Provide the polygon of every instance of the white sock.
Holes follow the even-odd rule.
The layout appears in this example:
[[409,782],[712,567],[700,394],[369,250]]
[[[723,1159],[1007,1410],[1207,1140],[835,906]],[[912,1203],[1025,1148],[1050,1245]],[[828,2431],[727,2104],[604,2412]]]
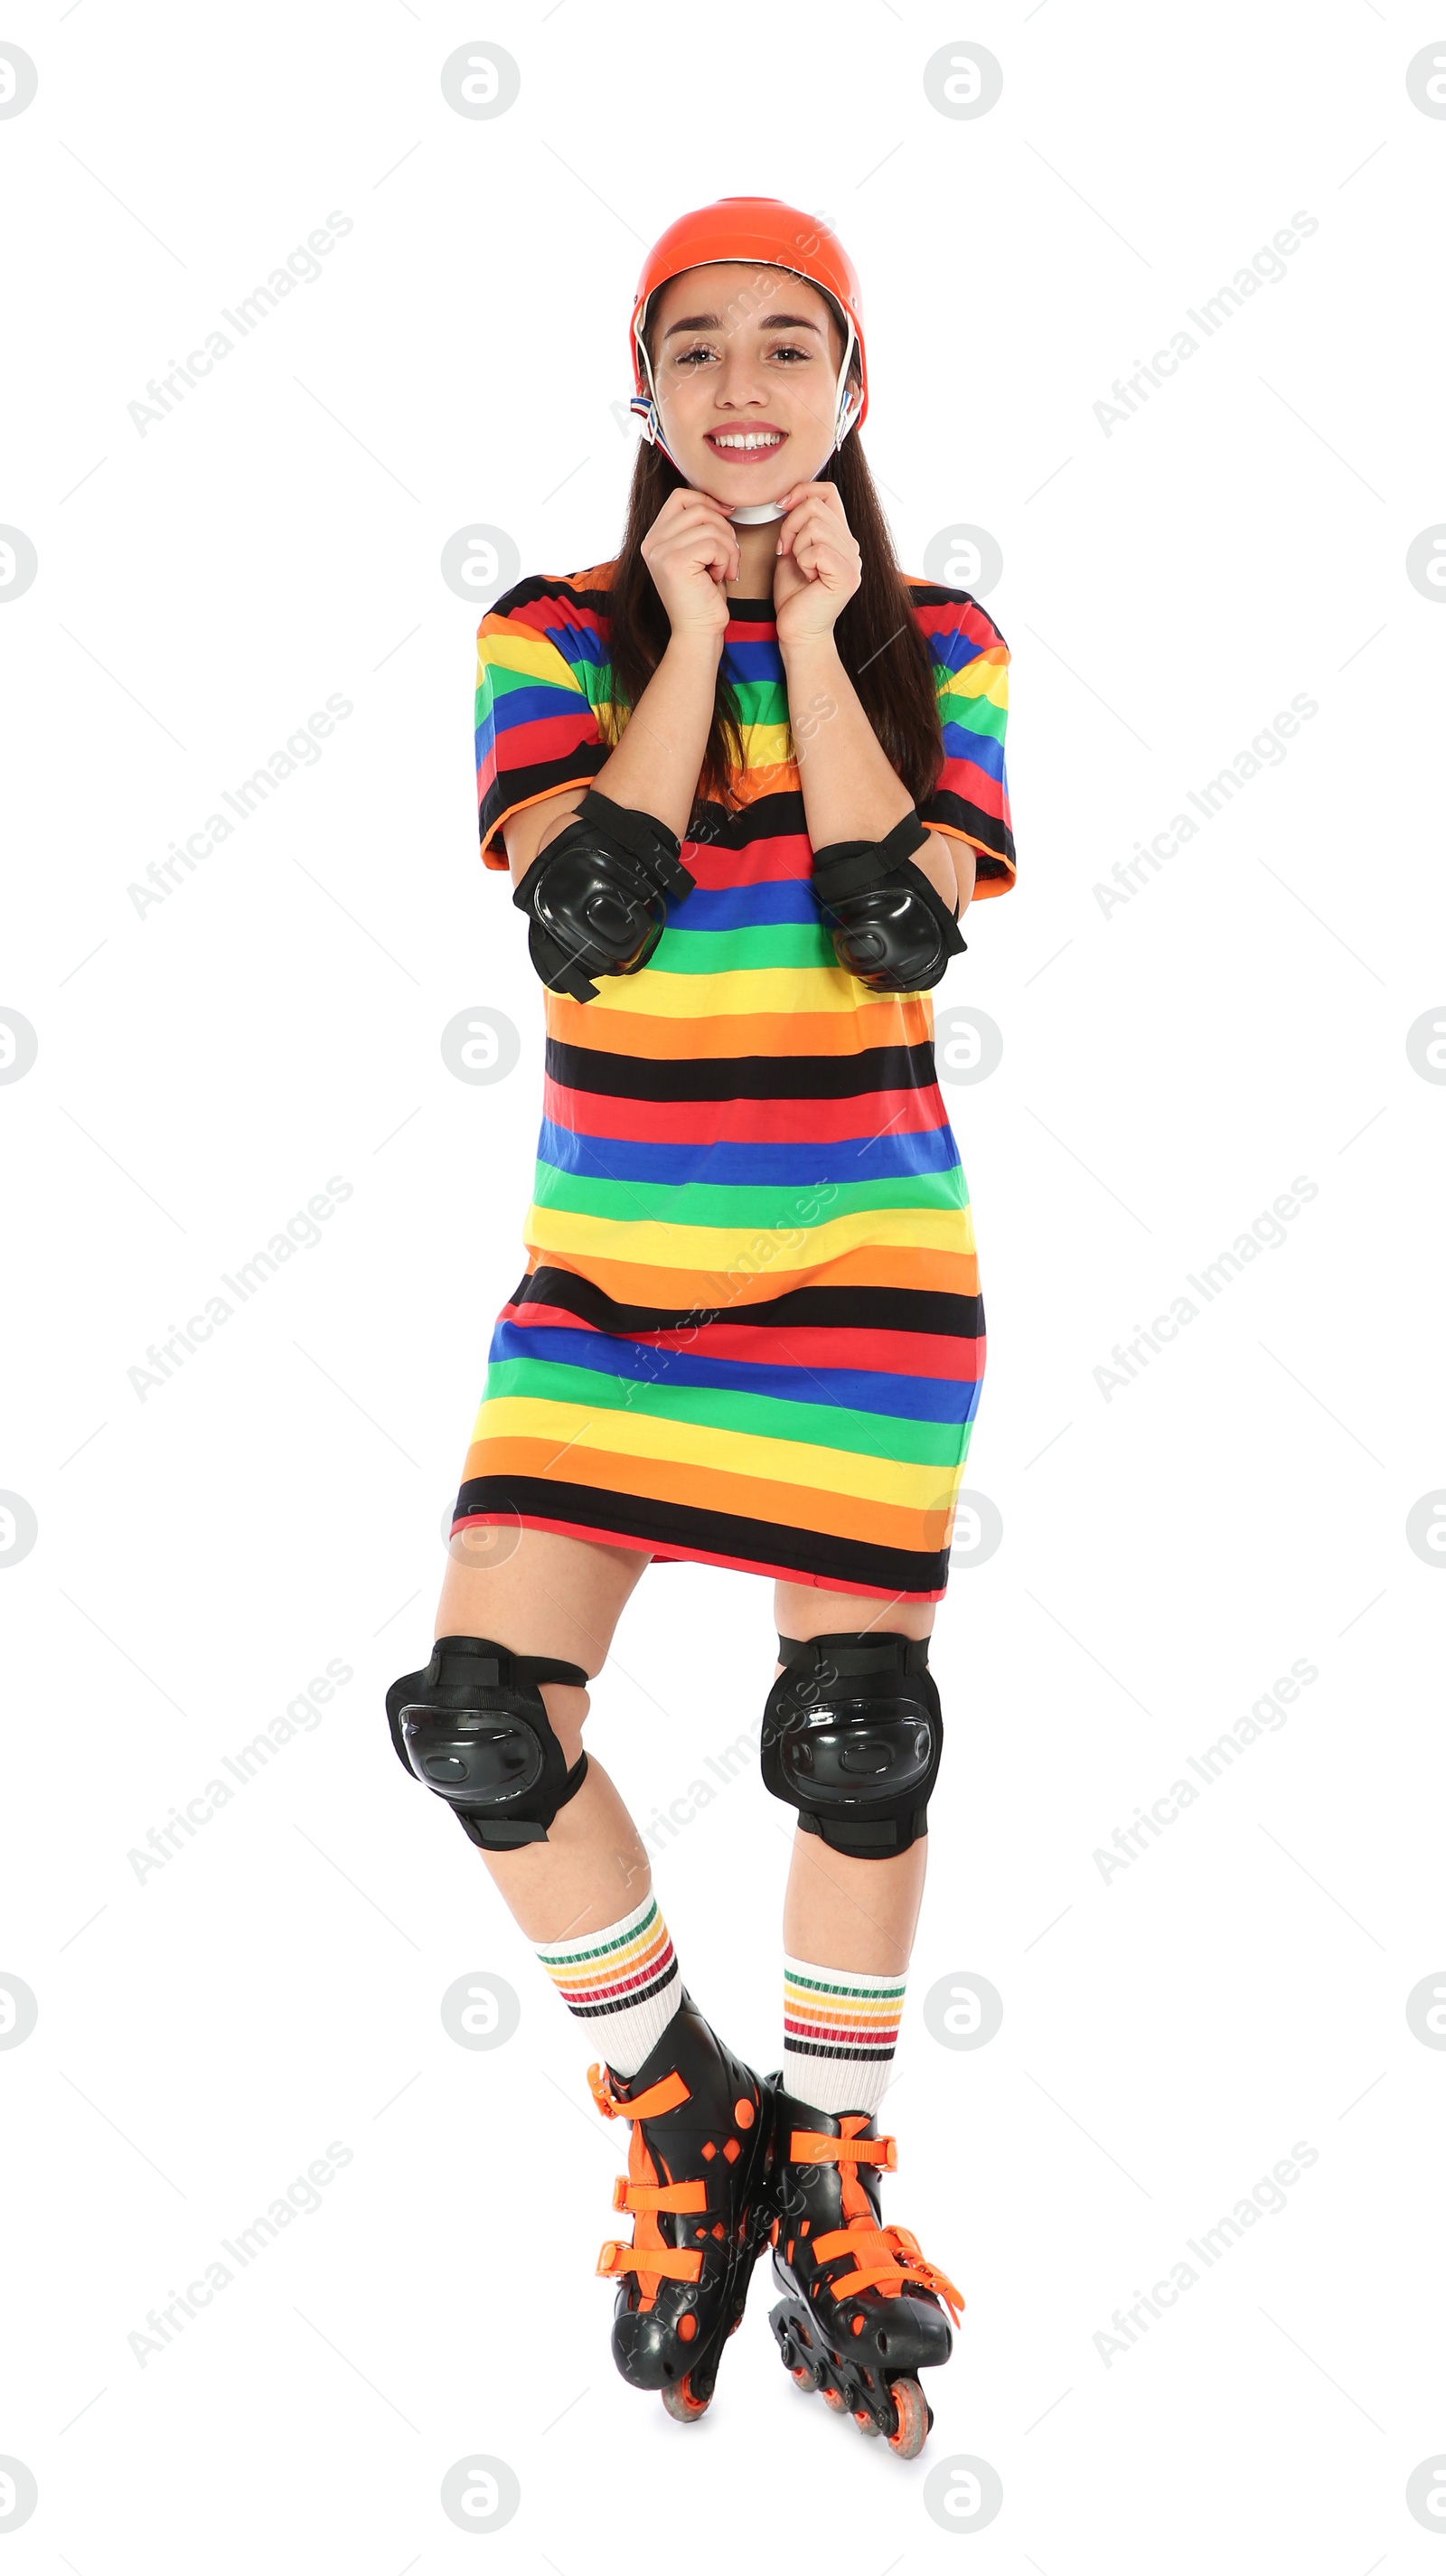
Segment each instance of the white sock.
[[885,1977],[785,1958],[783,2083],[789,2093],[834,2118],[846,2112],[875,2112],[881,2103],[889,2081],[905,1988],[903,1975]]
[[644,2062],[678,2008],[683,1992],[672,1940],[652,1894],[615,1924],[567,1941],[536,1946],[538,1955],[572,2013],[586,2024],[600,2056],[619,2077],[631,2077]]

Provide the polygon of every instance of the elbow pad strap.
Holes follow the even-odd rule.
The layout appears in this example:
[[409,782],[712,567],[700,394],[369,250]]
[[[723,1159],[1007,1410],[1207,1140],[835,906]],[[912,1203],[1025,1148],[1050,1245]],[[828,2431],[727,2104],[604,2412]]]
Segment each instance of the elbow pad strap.
[[872,989],[882,991],[926,990],[941,980],[949,959],[966,951],[956,918],[913,859],[930,834],[913,808],[879,841],[841,841],[815,853],[812,872],[815,892],[829,922],[840,963]]
[[924,846],[930,834],[912,807],[881,841],[854,840],[832,844],[814,853],[813,880],[822,900],[829,902],[874,886]]
[[575,824],[592,825],[604,841],[615,843],[636,860],[660,891],[680,900],[693,890],[696,881],[680,859],[681,842],[668,826],[644,811],[621,806],[595,789],[587,791],[573,819]]
[[529,955],[544,985],[583,1003],[596,998],[595,976],[635,973],[646,963],[665,927],[667,897],[679,900],[692,891],[695,880],[681,861],[679,838],[653,816],[621,805],[591,789],[569,822],[539,851],[514,890],[513,903],[529,917]]

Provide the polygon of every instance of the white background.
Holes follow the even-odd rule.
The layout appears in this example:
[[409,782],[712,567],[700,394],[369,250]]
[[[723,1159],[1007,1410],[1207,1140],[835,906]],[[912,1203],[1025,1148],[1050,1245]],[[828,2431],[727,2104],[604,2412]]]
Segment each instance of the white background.
[[[1441,1090],[1411,1069],[1405,1032],[1443,1000],[1438,743],[1446,617],[1406,579],[1407,546],[1443,517],[1438,271],[1446,127],[1411,104],[1405,71],[1440,26],[1408,6],[780,6],[740,13],[374,5],[149,10],[89,0],[7,16],[41,76],[34,105],[0,127],[10,397],[0,516],[34,543],[38,577],[0,612],[10,862],[1,1000],[39,1032],[35,1069],[0,1094],[7,1167],[9,1393],[0,1482],[34,1509],[38,1543],[3,1569],[9,1705],[1,1965],[39,1998],[35,2033],[0,2059],[8,2153],[1,2448],[37,2478],[38,2509],[3,2541],[9,2571],[343,2566],[349,2571],[836,2564],[998,2570],[1437,2567],[1446,2556],[1405,2506],[1410,2471],[1445,2449],[1439,2209],[1445,2057],[1407,2029],[1405,1996],[1442,1967],[1438,1573],[1406,1545],[1409,1507],[1446,1482],[1439,1397]],[[873,401],[865,437],[908,571],[956,523],[990,530],[1006,566],[987,603],[1012,647],[1017,890],[978,908],[943,1002],[977,1004],[1005,1035],[999,1071],[947,1094],[974,1200],[991,1346],[969,1477],[1004,1515],[999,1552],[954,1577],[934,1651],[951,1731],[890,2124],[901,2147],[886,2206],[963,2285],[969,2309],[924,2458],[907,2468],[789,2387],[766,2331],[767,2274],[697,2431],[615,2379],[595,2258],[619,2151],[585,2097],[585,2051],[454,1824],[401,1779],[381,1711],[386,1683],[423,1659],[492,1317],[515,1283],[540,1095],[541,1011],[516,913],[476,857],[470,742],[476,611],[440,578],[446,540],[476,522],[506,530],[524,571],[571,571],[615,550],[630,462],[626,320],[642,250],[683,207],[757,188],[831,215],[863,275]],[[699,1566],[646,1576],[594,1695],[594,1743],[644,1819],[758,1716],[772,1666],[768,1585]],[[789,1822],[750,1770],[681,1832],[656,1877],[692,1990],[747,2056],[778,2062],[777,1928]],[[354,706],[320,757],[143,917],[126,891],[335,692]],[[277,1276],[143,1402],[127,1372],[336,1174],[353,1194]],[[1301,1658],[1319,1677],[1196,1806],[1108,1882],[1091,1856]],[[355,1678],[234,1802],[142,1881],[127,1855],[334,1659]],[[1301,692],[1320,711],[1187,850],[1107,916],[1093,890]],[[335,2140],[353,2160],[271,2247],[143,2367],[127,2338]],[[1303,209],[1319,229],[1172,380],[1107,437],[1093,406]],[[141,436],[127,408],[336,209],[353,230],[210,376]],[[1106,1401],[1093,1373],[1302,1174],[1319,1194],[1177,1340]],[[1318,2160],[1216,2266],[1108,2367],[1094,2338],[1300,2140]],[[446,2469],[483,2452],[515,2470],[523,2503],[505,2531],[463,2533],[438,2503]],[[441,64],[473,38],[504,45],[522,73],[508,113],[471,122],[443,99]],[[439,1033],[473,1005],[518,1023],[522,1063],[491,1089],[452,1077]],[[521,2030],[495,2053],[455,2045],[438,2001],[473,1970],[517,1989]],[[977,2053],[929,2037],[924,1994],[971,1971],[999,1987],[1003,2029]],[[1003,98],[977,121],[937,112],[922,67],[966,38],[1004,65]],[[987,2531],[930,2518],[929,2468],[963,2453],[993,2465],[1005,2504]]]

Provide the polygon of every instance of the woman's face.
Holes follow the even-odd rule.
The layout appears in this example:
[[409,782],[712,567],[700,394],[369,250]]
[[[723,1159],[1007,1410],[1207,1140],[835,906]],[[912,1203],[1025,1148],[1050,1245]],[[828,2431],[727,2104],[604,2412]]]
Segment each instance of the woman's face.
[[834,447],[834,393],[844,346],[828,302],[816,288],[787,271],[744,263],[717,263],[692,268],[660,288],[653,300],[647,331],[664,441],[689,483],[715,496],[725,510],[774,500],[790,486],[814,478]]

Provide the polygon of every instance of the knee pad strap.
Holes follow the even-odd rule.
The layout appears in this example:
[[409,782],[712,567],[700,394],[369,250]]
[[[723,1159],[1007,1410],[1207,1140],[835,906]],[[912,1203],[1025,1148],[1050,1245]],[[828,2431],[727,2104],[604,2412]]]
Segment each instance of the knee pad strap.
[[545,1840],[557,1812],[580,1790],[588,1768],[585,1752],[569,1770],[537,1685],[546,1680],[585,1686],[587,1676],[580,1666],[551,1658],[519,1655],[490,1639],[456,1635],[436,1640],[428,1667],[395,1681],[387,1693],[387,1715],[396,1752],[409,1773],[451,1805],[470,1840],[483,1849],[507,1849]]
[[775,1681],[765,1708],[761,1753],[764,1784],[772,1794],[797,1808],[801,1828],[819,1836],[829,1847],[858,1857],[889,1858],[926,1834],[928,1800],[937,1776],[944,1734],[937,1688],[928,1669],[928,1641],[878,1631],[842,1633],[801,1641],[779,1637],[779,1655],[786,1669]]

